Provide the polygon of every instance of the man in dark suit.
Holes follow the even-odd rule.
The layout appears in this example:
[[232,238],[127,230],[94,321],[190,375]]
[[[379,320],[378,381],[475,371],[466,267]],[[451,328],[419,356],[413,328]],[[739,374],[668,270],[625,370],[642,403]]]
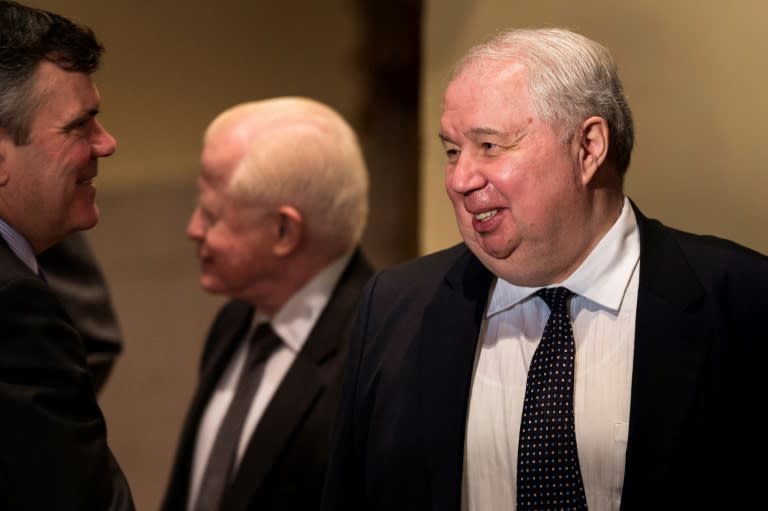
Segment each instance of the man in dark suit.
[[[447,155],[446,186],[465,243],[375,275],[367,287],[353,334],[348,370],[322,507],[325,511],[402,510],[590,509],[594,510],[741,509],[761,508],[766,450],[760,417],[767,390],[768,336],[761,320],[768,307],[768,257],[725,240],[683,233],[646,218],[622,192],[633,143],[632,118],[611,56],[604,47],[566,29],[510,30],[473,49],[457,66],[445,91],[440,136]],[[537,387],[561,384],[560,391],[539,395]],[[557,307],[556,328],[549,331],[550,307]],[[559,305],[544,299],[574,294]]]
[[[234,106],[217,117],[206,131],[198,181],[199,200],[188,225],[188,235],[196,243],[201,265],[201,286],[208,292],[232,297],[218,314],[209,333],[202,356],[199,384],[186,419],[164,503],[163,510],[312,510],[319,506],[352,322],[363,286],[373,272],[357,246],[367,219],[367,171],[355,133],[339,114],[323,104],[304,98],[277,98]],[[271,328],[274,347],[250,366],[250,352],[262,343],[250,340],[268,324]],[[255,390],[241,391],[253,377]]]
[[82,339],[69,317],[40,274],[36,256],[76,230],[92,228],[98,220],[93,181],[97,174],[98,159],[113,154],[116,141],[96,119],[101,99],[90,75],[98,68],[102,48],[91,31],[55,14],[4,1],[0,3],[0,206],[0,410],[4,419],[0,422],[0,508],[6,510],[79,510],[134,509],[128,485],[108,446],[105,425],[88,371]]

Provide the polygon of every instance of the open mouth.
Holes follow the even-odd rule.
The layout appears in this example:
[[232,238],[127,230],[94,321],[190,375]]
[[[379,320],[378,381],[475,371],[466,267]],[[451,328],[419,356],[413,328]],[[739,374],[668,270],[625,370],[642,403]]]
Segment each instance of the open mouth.
[[497,214],[499,210],[498,209],[494,209],[492,210],[491,210],[476,214],[474,216],[475,219],[481,222],[487,221],[493,217]]

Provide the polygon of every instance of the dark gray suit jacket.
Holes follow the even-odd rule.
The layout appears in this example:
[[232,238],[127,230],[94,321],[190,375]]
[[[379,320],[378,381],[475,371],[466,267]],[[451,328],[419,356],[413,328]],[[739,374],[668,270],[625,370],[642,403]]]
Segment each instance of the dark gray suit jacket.
[[57,510],[85,511],[132,510],[133,505],[128,485],[107,444],[105,422],[96,400],[95,390],[89,374],[82,340],[61,304],[45,283],[22,262],[0,237],[0,416],[0,510]]
[[[318,508],[339,400],[344,364],[348,351],[351,326],[366,282],[373,270],[358,249],[352,257],[306,342],[274,395],[251,438],[232,486],[224,497],[221,511],[231,511],[252,509],[262,511],[310,511]],[[253,307],[243,302],[231,301],[224,306],[213,323],[203,352],[200,381],[185,422],[162,509],[166,511],[180,511],[186,509],[194,447],[199,424],[208,402],[235,349],[250,325],[254,312]]]
[[[627,510],[692,509],[747,509],[762,493],[768,474],[762,413],[768,398],[768,331],[762,322],[768,308],[768,257],[724,240],[679,232],[647,219],[636,210],[640,232],[641,257],[629,430],[621,508]],[[408,510],[458,511],[460,507],[466,419],[475,349],[485,304],[493,277],[463,244],[377,274],[367,288],[353,335],[349,365],[322,507],[325,511]]]

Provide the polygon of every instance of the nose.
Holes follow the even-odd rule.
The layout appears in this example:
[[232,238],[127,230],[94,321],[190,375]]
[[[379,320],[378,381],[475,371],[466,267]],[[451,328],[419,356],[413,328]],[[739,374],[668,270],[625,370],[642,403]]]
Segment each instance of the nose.
[[479,163],[466,152],[462,152],[458,157],[456,161],[448,164],[446,170],[445,184],[448,191],[459,195],[466,195],[476,190],[483,188],[487,183]]
[[94,154],[98,158],[111,156],[116,150],[116,140],[101,124],[98,120],[95,120],[95,125],[92,137],[92,145]]
[[202,217],[199,206],[194,209],[190,218],[187,225],[186,232],[188,238],[194,241],[199,241],[203,239],[204,235],[204,224],[202,220]]

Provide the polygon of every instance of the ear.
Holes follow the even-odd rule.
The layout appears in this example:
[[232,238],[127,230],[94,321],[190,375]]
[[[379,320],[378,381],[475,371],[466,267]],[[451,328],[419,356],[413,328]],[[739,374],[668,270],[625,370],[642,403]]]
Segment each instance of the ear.
[[305,235],[305,224],[302,214],[292,206],[280,206],[277,210],[277,232],[276,240],[273,246],[273,251],[275,255],[284,257],[293,253],[300,245]]
[[589,118],[582,123],[579,135],[580,142],[579,153],[581,164],[581,180],[583,185],[587,185],[593,178],[607,157],[609,146],[609,129],[606,120],[600,117],[594,116]]

